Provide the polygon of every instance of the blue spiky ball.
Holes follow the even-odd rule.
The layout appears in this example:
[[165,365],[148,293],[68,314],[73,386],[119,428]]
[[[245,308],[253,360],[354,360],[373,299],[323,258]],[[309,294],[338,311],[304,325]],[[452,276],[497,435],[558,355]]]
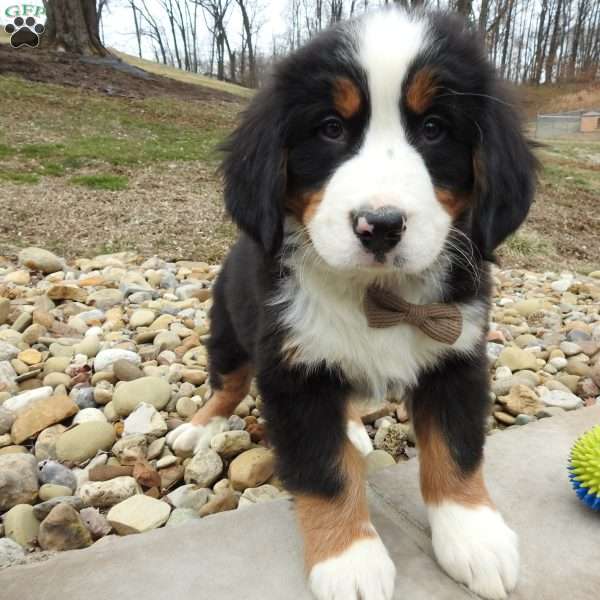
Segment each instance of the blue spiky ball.
[[580,500],[594,510],[600,511],[600,424],[580,437],[572,447],[569,462],[569,477],[576,493]]

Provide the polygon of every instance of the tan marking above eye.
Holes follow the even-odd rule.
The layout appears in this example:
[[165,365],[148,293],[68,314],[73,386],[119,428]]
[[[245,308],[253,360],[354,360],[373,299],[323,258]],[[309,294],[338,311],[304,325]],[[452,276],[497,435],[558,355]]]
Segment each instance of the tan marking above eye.
[[361,96],[360,91],[356,85],[349,79],[345,78],[340,78],[334,82],[334,91],[333,95],[334,103],[336,109],[340,115],[347,119],[355,115],[359,112],[361,105]]
[[406,94],[406,101],[409,108],[414,112],[418,114],[422,114],[430,107],[438,87],[435,74],[429,67],[425,67],[416,72],[409,84]]

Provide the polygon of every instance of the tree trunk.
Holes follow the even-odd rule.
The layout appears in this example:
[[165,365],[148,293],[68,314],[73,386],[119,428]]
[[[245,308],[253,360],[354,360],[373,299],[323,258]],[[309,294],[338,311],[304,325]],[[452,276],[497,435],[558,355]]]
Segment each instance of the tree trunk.
[[96,0],[44,0],[47,18],[46,25],[46,33],[41,39],[42,47],[67,52],[83,55],[93,55],[106,56],[110,54],[101,42],[99,32],[99,15]]
[[456,0],[456,11],[464,17],[468,19],[470,17],[472,10],[472,0]]
[[248,85],[251,87],[257,87],[257,80],[256,59],[254,46],[255,42],[252,29],[252,25],[245,1],[243,0],[236,0],[238,5],[240,8],[242,16],[243,28],[247,46],[248,58],[248,68],[249,72]]

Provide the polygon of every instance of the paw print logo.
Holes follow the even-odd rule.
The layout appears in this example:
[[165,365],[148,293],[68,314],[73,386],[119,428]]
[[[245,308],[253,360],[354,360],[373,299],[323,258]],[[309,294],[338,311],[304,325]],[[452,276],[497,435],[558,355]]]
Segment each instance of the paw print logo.
[[31,16],[24,20],[21,16],[14,18],[13,23],[5,25],[5,32],[11,35],[10,42],[14,48],[18,48],[22,46],[28,46],[34,48],[39,45],[39,37],[45,30],[44,25],[37,23],[35,18]]

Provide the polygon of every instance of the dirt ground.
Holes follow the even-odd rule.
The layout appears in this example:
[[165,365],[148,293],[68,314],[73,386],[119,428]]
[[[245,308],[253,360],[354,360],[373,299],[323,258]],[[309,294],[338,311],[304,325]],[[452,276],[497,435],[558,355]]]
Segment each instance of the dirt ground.
[[109,58],[105,59],[83,58],[67,53],[50,52],[37,49],[16,50],[7,44],[0,44],[0,74],[16,74],[29,80],[44,83],[57,83],[68,86],[74,86],[82,90],[97,92],[111,96],[120,96],[132,98],[144,98],[154,96],[172,96],[183,99],[208,101],[215,100],[237,102],[239,98],[229,93],[202,86],[191,84],[148,72],[118,60]]
[[[91,64],[75,57],[34,51],[21,52],[0,44],[0,93],[10,98],[0,112],[0,254],[14,254],[24,245],[42,245],[70,258],[128,249],[173,259],[190,258],[212,262],[221,261],[236,232],[223,213],[216,147],[234,125],[247,99],[227,92],[148,73],[127,65]],[[600,142],[547,142],[539,152],[543,167],[535,201],[525,227],[499,251],[501,265],[551,271],[566,268],[587,271],[600,268]],[[123,190],[95,189],[73,184],[78,177],[94,175],[120,178],[128,182]],[[596,86],[588,93],[580,89],[560,90],[563,96],[595,97]],[[537,91],[538,101],[562,106],[560,98],[552,99],[549,90]],[[22,132],[35,131],[34,145]],[[19,84],[14,74],[36,83]],[[529,93],[528,110],[532,111],[533,96]]]

